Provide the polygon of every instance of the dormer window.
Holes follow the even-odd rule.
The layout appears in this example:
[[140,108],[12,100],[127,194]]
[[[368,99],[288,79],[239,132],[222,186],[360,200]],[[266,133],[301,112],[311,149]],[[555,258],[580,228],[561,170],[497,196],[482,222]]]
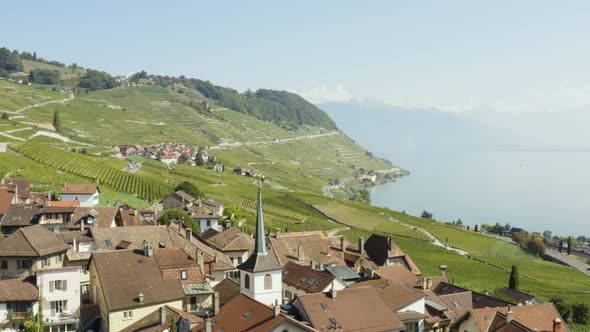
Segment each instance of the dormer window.
[[181,280],[186,280],[187,278],[187,272],[186,270],[182,270],[181,273]]

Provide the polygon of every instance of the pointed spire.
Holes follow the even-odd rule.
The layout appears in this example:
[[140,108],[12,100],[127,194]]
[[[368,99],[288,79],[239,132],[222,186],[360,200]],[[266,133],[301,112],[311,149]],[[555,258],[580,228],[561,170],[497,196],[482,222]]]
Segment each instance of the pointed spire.
[[267,255],[266,243],[265,242],[264,221],[262,205],[262,187],[259,187],[258,203],[257,214],[256,226],[255,249],[257,255]]

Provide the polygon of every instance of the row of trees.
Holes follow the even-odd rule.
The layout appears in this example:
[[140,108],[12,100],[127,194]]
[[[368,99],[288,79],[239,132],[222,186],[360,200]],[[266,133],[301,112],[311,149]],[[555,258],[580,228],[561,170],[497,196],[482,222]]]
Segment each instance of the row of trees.
[[522,232],[516,232],[512,234],[512,238],[515,243],[533,253],[541,257],[545,253],[546,247],[545,249],[545,244],[542,237],[538,233],[534,233],[529,236]]

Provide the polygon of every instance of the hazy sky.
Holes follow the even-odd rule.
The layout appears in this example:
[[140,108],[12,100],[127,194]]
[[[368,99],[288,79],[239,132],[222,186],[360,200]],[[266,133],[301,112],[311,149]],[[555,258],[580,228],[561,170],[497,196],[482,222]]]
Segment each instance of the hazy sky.
[[366,97],[412,107],[433,107],[454,111],[477,109],[513,111],[584,109],[590,105],[590,47],[586,37],[590,29],[590,2],[586,1],[350,1],[206,1],[102,1],[91,2],[85,1],[13,1],[3,4],[0,25],[0,44],[12,49],[35,51],[44,57],[104,70],[116,74],[127,74],[143,69],[151,73],[192,76],[242,90],[262,87],[297,91],[313,101],[340,100],[352,97]]

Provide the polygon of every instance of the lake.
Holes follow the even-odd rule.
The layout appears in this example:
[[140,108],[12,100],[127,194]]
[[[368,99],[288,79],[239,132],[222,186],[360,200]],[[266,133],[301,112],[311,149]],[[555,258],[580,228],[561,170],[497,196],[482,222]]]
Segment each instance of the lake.
[[[529,151],[497,152],[414,152],[374,151],[412,173],[396,182],[374,187],[372,191],[372,204],[418,215],[424,210],[431,212],[436,220],[451,221],[461,217],[464,224],[471,225],[486,223],[506,223],[532,231],[550,230],[559,235],[590,235],[590,152]],[[369,148],[371,142],[365,142]]]

